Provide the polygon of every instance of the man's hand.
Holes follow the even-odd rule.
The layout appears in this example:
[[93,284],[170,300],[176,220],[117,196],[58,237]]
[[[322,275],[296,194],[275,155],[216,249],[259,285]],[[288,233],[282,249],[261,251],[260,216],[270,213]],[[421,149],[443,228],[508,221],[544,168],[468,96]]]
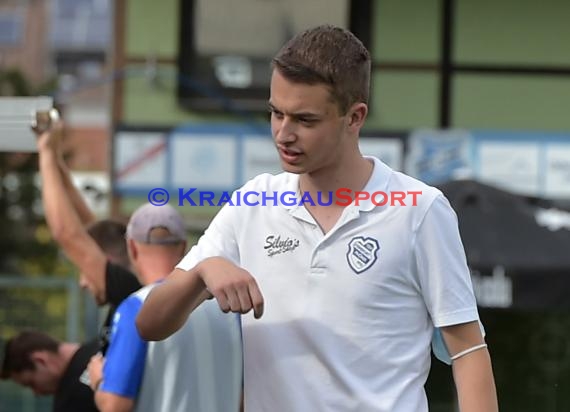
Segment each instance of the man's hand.
[[222,257],[210,257],[188,270],[177,268],[161,283],[156,286],[149,294],[139,312],[136,319],[136,326],[141,337],[147,341],[157,341],[166,339],[181,328],[195,309],[206,300],[214,297],[223,312],[234,312],[244,314],[253,309],[255,318],[260,318],[264,311],[264,300],[256,281],[250,273]]
[[103,379],[103,369],[104,359],[101,353],[92,356],[87,368],[89,376],[90,384],[92,391],[96,392]]
[[50,127],[42,131],[38,129],[34,129],[36,132],[38,137],[37,140],[38,151],[41,152],[48,150],[54,151],[57,155],[61,155],[61,145],[63,138],[63,122],[59,120],[51,123]]
[[264,300],[256,281],[250,273],[227,260],[220,257],[214,257],[203,260],[198,266],[198,271],[207,291],[216,298],[220,307],[223,312],[235,312],[244,314],[253,309],[255,318],[260,318],[264,310]]

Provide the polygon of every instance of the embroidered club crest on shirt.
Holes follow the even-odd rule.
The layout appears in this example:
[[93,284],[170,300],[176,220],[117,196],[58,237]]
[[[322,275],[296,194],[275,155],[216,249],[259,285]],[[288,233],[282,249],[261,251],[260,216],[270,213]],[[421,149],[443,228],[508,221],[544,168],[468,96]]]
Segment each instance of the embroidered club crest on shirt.
[[353,271],[359,274],[371,267],[377,261],[377,253],[380,247],[376,239],[370,238],[366,238],[359,236],[354,238],[349,242],[347,256],[348,262]]

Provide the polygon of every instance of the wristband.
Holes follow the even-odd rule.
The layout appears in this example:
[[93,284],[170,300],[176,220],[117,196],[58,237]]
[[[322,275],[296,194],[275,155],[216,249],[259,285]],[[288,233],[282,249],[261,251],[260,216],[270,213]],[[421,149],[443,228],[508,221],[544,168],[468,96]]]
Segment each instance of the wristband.
[[453,361],[468,354],[473,352],[487,347],[487,345],[486,343],[482,343],[482,344],[477,345],[458,353],[450,358]]

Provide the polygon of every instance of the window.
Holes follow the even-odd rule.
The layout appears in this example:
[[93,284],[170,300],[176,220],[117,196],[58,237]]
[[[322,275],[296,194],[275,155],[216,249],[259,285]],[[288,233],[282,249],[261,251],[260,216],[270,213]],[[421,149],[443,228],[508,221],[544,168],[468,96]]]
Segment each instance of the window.
[[180,34],[178,95],[182,105],[195,110],[218,111],[232,107],[237,110],[258,112],[265,111],[269,84],[271,58],[288,39],[301,30],[324,23],[330,23],[350,29],[368,46],[369,40],[369,21],[371,1],[354,0],[241,0],[190,0],[181,2],[181,29]]
[[374,60],[373,71],[373,101],[374,105],[368,125],[399,130],[422,127],[505,129],[568,130],[570,120],[566,113],[570,100],[570,50],[568,46],[570,3],[566,0],[502,0],[498,2],[490,0],[471,1],[451,0],[407,0],[403,2],[393,1],[374,2],[373,17]]
[[18,13],[10,12],[0,12],[0,46],[15,46],[19,44],[22,40],[24,32],[24,20],[22,15]]
[[79,50],[84,51],[103,50],[107,50],[111,37],[111,23],[112,19],[111,8],[111,4],[109,0],[55,0],[53,3],[53,10],[51,14],[51,23],[50,36],[52,47],[56,50]]

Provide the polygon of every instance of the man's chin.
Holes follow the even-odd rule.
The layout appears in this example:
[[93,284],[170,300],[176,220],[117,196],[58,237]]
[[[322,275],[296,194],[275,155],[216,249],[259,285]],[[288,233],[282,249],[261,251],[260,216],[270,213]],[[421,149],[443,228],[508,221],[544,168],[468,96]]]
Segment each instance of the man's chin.
[[304,169],[302,167],[290,164],[283,161],[281,161],[281,167],[284,172],[292,173],[293,174],[300,174],[304,173]]

